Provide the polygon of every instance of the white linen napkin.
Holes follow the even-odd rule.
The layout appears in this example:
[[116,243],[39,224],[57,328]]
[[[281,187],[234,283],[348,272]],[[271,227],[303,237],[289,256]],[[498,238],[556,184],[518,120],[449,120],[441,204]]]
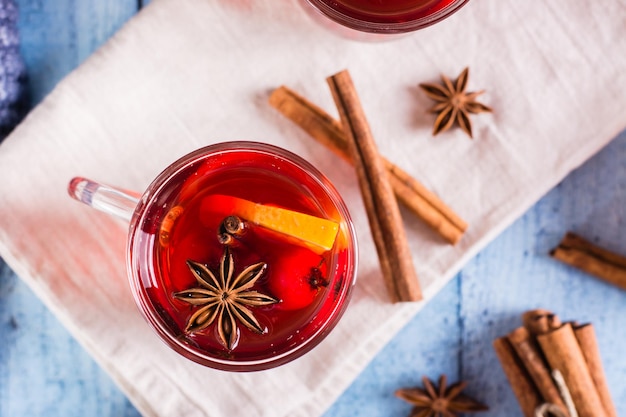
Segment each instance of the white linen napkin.
[[[336,115],[324,78],[347,67],[352,74],[381,152],[433,190],[471,225],[458,246],[448,245],[418,220],[405,212],[406,227],[426,303],[481,248],[573,169],[610,141],[626,124],[626,0],[532,2],[512,0],[472,0],[455,16],[430,28],[390,42],[362,43],[340,38],[310,20],[295,0],[162,0],[153,2],[56,88],[0,147],[0,256],[23,278],[120,386],[144,416],[314,416],[323,413],[371,359],[422,307],[423,303],[392,304],[388,301],[353,170],[267,106],[268,91],[284,83]],[[361,268],[352,302],[339,325],[325,341],[306,356],[274,370],[243,374],[214,371],[183,359],[160,342],[140,316],[131,297],[125,274],[126,225],[71,200],[65,190],[71,177],[79,175],[140,192],[164,166],[197,147],[225,140],[259,140],[282,146],[308,159],[330,178],[347,201],[359,234]],[[437,82],[440,72],[454,78],[466,65],[470,67],[469,90],[487,89],[481,100],[495,109],[495,113],[473,116],[475,140],[457,130],[432,138],[433,116],[424,112],[432,103],[417,88],[418,82]]]

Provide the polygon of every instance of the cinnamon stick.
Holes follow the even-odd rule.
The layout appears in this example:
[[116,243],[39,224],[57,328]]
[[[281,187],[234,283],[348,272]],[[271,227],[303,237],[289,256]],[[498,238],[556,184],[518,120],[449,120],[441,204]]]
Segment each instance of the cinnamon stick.
[[507,338],[531,378],[544,401],[553,404],[559,408],[564,415],[568,415],[567,410],[556,385],[553,380],[550,370],[544,359],[540,349],[531,333],[524,327],[520,327],[508,334]]
[[521,409],[525,417],[535,417],[535,411],[543,402],[542,398],[531,378],[507,337],[501,337],[493,341],[493,346],[498,357],[500,363]]
[[615,406],[612,400],[604,372],[601,359],[598,345],[594,329],[592,324],[585,324],[583,325],[574,327],[574,333],[579,344],[584,357],[592,379],[596,387],[605,412],[608,417],[617,417]]
[[344,70],[328,78],[327,81],[339,112],[342,125],[349,144],[351,158],[354,162],[362,196],[386,285],[393,301],[416,301],[422,299],[422,294],[412,260],[411,254],[397,203],[387,175],[351,78],[348,72]]
[[[388,173],[390,182],[396,196],[406,207],[425,222],[431,228],[452,244],[456,244],[464,234],[468,226],[466,222],[462,219],[433,193],[403,170],[388,160],[383,158],[383,162]],[[340,121],[336,120],[322,109],[287,87],[281,86],[273,91],[269,98],[269,103],[281,113],[308,133],[310,136],[348,162],[352,163],[349,146]]]
[[538,335],[537,339],[546,358],[552,370],[558,370],[562,375],[565,383],[570,393],[579,417],[607,417],[604,408],[582,352],[570,323],[565,323],[559,328],[542,335]]
[[544,334],[559,328],[562,324],[558,316],[548,310],[542,309],[536,309],[523,312],[522,319],[523,326],[527,329],[530,334],[535,336],[540,334]]
[[626,257],[621,256],[598,246],[571,232],[568,232],[556,248],[551,251],[550,255],[556,259],[569,265],[580,269],[605,281],[626,290]]

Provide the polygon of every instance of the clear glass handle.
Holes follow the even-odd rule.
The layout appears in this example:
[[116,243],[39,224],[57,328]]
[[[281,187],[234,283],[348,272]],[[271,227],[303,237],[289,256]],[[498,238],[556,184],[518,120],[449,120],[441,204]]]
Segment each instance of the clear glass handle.
[[94,181],[80,177],[75,177],[69,182],[68,191],[72,198],[98,210],[119,218],[128,222],[131,220],[135,209],[139,201],[140,195],[114,187],[98,183]]

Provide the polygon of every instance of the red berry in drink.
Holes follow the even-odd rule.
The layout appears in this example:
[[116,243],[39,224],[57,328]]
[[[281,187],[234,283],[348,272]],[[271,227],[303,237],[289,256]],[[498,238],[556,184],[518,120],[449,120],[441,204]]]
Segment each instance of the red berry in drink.
[[272,278],[268,283],[271,294],[281,300],[275,307],[286,310],[297,310],[308,306],[313,302],[320,291],[324,291],[328,284],[326,278],[326,265],[323,257],[305,248],[292,248],[289,252],[275,260],[268,266],[274,270],[270,272]]

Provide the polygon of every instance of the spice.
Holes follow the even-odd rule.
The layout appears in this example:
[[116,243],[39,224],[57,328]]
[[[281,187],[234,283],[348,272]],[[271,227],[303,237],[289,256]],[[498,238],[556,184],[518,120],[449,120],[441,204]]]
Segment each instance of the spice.
[[476,101],[477,97],[485,91],[471,92],[465,92],[468,82],[469,68],[465,68],[457,78],[454,83],[445,75],[441,75],[442,85],[437,84],[423,83],[419,85],[428,97],[437,102],[429,111],[438,114],[434,124],[433,135],[436,135],[449,129],[456,123],[460,128],[472,138],[472,125],[469,115],[485,112],[492,112],[491,108],[483,104]]
[[537,388],[543,399],[547,402],[556,405],[567,417],[567,409],[554,382],[548,365],[535,339],[526,327],[519,327],[507,336],[508,340]]
[[422,379],[425,388],[412,388],[400,389],[395,392],[396,396],[414,405],[411,416],[428,417],[453,417],[459,413],[466,413],[484,411],[488,410],[487,406],[479,402],[468,396],[461,393],[468,384],[465,382],[458,382],[447,387],[447,379],[446,375],[441,375],[439,379],[438,388],[425,375]]
[[559,328],[562,324],[557,315],[545,309],[533,309],[522,314],[522,325],[533,335],[544,334],[552,330]]
[[[388,173],[390,182],[397,199],[429,226],[449,242],[455,244],[460,240],[468,226],[466,222],[462,219],[433,193],[403,170],[388,160],[383,158],[383,162]],[[299,126],[313,138],[347,161],[352,163],[349,146],[340,122],[334,119],[323,110],[300,95],[286,87],[282,86],[273,91],[269,99],[270,104],[288,118]]]
[[266,270],[268,264],[261,262],[251,265],[235,276],[234,272],[235,268],[233,257],[227,245],[220,264],[218,277],[205,265],[192,261],[187,261],[188,266],[200,286],[173,294],[175,298],[195,306],[200,307],[190,317],[187,322],[186,331],[192,333],[204,330],[216,320],[219,338],[224,346],[229,350],[234,349],[239,339],[238,323],[259,334],[263,334],[265,330],[256,319],[250,307],[269,305],[279,302],[277,299],[250,289]]
[[[612,402],[602,367],[595,334],[590,323],[581,326],[569,322],[563,323],[554,313],[541,309],[525,312],[523,316],[524,327],[517,329],[508,335],[494,340],[494,346],[498,357],[524,415],[528,417],[533,417],[540,407],[546,404],[552,404],[560,410],[560,414],[584,417],[616,417],[615,407]],[[555,386],[559,395],[554,391]]]
[[352,158],[354,162],[364,204],[367,211],[371,231],[375,243],[382,272],[392,301],[418,301],[423,297],[414,267],[410,250],[397,203],[389,182],[382,159],[379,154],[350,75],[345,70],[328,78],[327,80],[340,115],[344,133],[349,140]]
[[232,215],[225,218],[220,225],[218,233],[218,240],[221,244],[226,245],[231,245],[236,239],[240,238],[245,233],[246,225],[238,216]]
[[558,370],[563,376],[564,381],[570,393],[579,417],[606,417],[605,413],[585,360],[570,323],[566,323],[558,329],[536,337],[546,357],[548,362],[553,370]]
[[592,324],[588,323],[583,325],[577,325],[573,326],[575,335],[582,352],[585,358],[592,379],[598,391],[599,396],[608,417],[617,417],[617,412],[611,398],[608,385],[603,368],[598,344],[594,329]]
[[621,256],[598,246],[569,231],[563,238],[557,247],[550,252],[550,255],[556,259],[569,265],[580,269],[605,281],[626,290],[626,257]]
[[525,417],[535,417],[535,411],[543,402],[541,395],[532,380],[528,372],[507,337],[501,337],[494,340],[493,345],[496,354],[520,407],[522,412]]

